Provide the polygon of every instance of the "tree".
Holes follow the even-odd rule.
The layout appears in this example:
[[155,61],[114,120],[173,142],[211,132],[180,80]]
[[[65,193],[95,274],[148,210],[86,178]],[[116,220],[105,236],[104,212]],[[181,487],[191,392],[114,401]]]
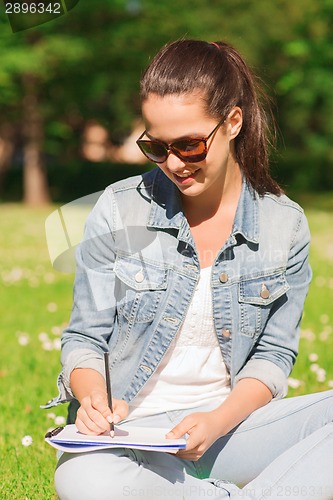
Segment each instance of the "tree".
[[[24,155],[26,176],[25,199],[31,203],[47,199],[47,186],[43,161],[51,156],[61,160],[75,149],[80,131],[87,120],[97,120],[107,127],[114,142],[120,142],[128,133],[134,120],[140,113],[138,93],[140,76],[148,61],[163,44],[182,36],[212,40],[227,40],[238,48],[273,90],[272,95],[277,102],[278,122],[288,150],[284,155],[290,166],[281,170],[291,180],[290,169],[296,173],[292,176],[306,185],[308,176],[301,177],[298,159],[301,155],[309,164],[311,158],[320,163],[333,162],[330,136],[332,132],[332,105],[333,95],[330,89],[332,74],[332,0],[298,0],[279,0],[269,3],[265,0],[250,2],[246,0],[213,0],[207,5],[203,5],[201,0],[167,0],[94,0],[94,4],[82,1],[67,15],[33,29],[13,35],[8,27],[0,31],[0,122],[9,123],[21,134],[26,149],[30,143],[30,153]],[[310,178],[320,184],[321,175],[309,168]],[[39,181],[28,182],[32,173],[38,174]],[[35,168],[26,167],[29,159]],[[330,179],[326,174],[325,185]]]
[[[65,34],[54,36],[50,30],[40,28],[12,35],[8,29],[1,32],[1,42],[0,57],[1,61],[0,78],[0,103],[2,111],[0,121],[4,122],[8,121],[14,123],[16,128],[22,139],[24,164],[24,200],[30,204],[42,204],[50,201],[44,163],[45,151],[43,147],[44,139],[45,123],[50,119],[55,120],[59,119],[59,109],[51,107],[48,98],[48,91],[57,74],[59,66],[83,59],[84,47],[78,45]],[[63,102],[55,102],[55,106],[60,103],[63,107]]]

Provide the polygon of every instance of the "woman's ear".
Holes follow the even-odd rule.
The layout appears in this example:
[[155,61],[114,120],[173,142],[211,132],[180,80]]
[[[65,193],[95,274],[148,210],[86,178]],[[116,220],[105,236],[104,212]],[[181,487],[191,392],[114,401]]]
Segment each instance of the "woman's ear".
[[229,136],[230,140],[234,139],[239,134],[242,127],[242,111],[240,107],[237,106],[232,109],[227,118],[228,131],[230,135]]

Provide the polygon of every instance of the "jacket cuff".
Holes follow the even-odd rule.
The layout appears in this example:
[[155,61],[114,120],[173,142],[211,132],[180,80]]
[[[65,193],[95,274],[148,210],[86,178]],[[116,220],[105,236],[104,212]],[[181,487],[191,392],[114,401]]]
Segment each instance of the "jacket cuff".
[[239,372],[235,378],[235,385],[240,380],[246,378],[253,378],[259,380],[269,388],[274,399],[280,399],[287,395],[288,389],[288,381],[284,372],[276,365],[270,361],[262,359],[251,359],[246,364],[243,369]]
[[57,380],[58,396],[52,399],[40,407],[43,408],[49,408],[60,404],[69,402],[75,399],[75,397],[70,386],[70,373],[76,368],[90,368],[96,370],[105,378],[104,362],[100,355],[97,354],[96,351],[89,349],[78,349],[70,353],[67,358],[66,363],[62,371],[59,375]]
[[88,368],[93,369],[97,371],[105,378],[105,371],[103,358],[95,351],[91,349],[81,348],[83,349],[77,349],[70,352],[66,360],[66,363],[63,368],[63,384],[67,392],[74,398],[73,394],[70,387],[70,376],[72,371],[77,368]]

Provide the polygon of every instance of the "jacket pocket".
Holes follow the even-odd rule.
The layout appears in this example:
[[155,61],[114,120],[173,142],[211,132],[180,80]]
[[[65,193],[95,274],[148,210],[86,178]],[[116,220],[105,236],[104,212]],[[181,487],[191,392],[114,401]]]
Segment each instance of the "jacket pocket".
[[275,274],[264,274],[259,277],[244,279],[239,283],[239,295],[238,299],[240,306],[240,330],[242,334],[252,337],[259,335],[267,320],[272,307],[276,300],[283,296],[290,288],[288,284],[284,273],[279,272]]
[[161,265],[137,259],[132,256],[118,256],[115,262],[114,271],[118,280],[116,280],[115,289],[118,313],[122,314],[128,322],[151,322],[155,316],[156,311],[163,295],[167,287],[168,269]]

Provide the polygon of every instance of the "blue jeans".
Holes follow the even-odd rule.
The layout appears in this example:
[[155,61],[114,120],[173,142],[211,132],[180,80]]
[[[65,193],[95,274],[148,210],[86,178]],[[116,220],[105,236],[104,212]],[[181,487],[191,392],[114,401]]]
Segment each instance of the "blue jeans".
[[[78,454],[62,454],[55,473],[56,490],[61,500],[116,500],[121,499],[160,500],[171,499],[188,500],[212,498],[278,499],[295,498],[318,500],[333,500],[333,390],[320,393],[274,401],[256,411],[232,431],[216,441],[200,460],[193,462],[165,453],[120,449]],[[188,414],[194,411],[208,411],[213,408],[201,407],[185,411],[174,411],[136,420],[134,425],[148,427],[164,427],[169,430]]]

